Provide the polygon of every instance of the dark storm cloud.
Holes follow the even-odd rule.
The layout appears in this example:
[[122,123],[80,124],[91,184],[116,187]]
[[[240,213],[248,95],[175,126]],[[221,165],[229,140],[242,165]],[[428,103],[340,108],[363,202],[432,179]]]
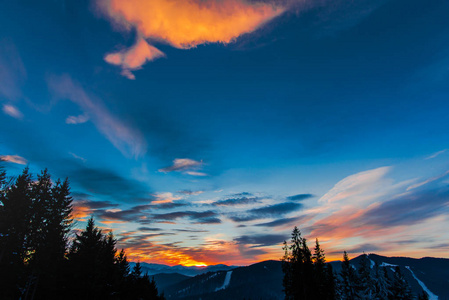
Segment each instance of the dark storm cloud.
[[234,240],[237,244],[250,245],[251,248],[254,248],[274,245],[281,243],[287,238],[288,238],[288,235],[274,234],[268,234],[266,235],[245,235],[235,238]]
[[299,195],[295,195],[287,197],[288,200],[291,201],[301,201],[314,197],[314,195],[310,194],[297,194]]

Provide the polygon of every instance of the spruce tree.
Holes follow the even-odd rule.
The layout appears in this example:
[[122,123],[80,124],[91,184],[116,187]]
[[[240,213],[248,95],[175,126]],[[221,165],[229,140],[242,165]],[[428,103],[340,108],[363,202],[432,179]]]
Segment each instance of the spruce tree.
[[357,276],[354,269],[353,268],[351,264],[350,266],[349,258],[346,251],[344,251],[344,253],[341,272],[340,271],[341,282],[340,287],[341,285],[341,298],[351,300],[356,299],[356,294],[355,290],[357,283]]
[[407,281],[405,279],[403,275],[399,266],[396,266],[394,272],[394,276],[392,286],[392,294],[390,297],[390,299],[400,300],[413,299],[414,297],[412,293],[411,288]]
[[390,287],[390,285],[388,275],[385,268],[380,267],[377,261],[374,268],[374,272],[375,284],[374,283],[375,289],[374,298],[377,300],[387,300],[391,294]]
[[370,262],[368,257],[365,253],[361,257],[358,272],[358,276],[359,280],[358,281],[357,292],[359,298],[364,299],[371,299],[373,298],[374,290],[374,283],[372,278],[371,271]]
[[0,272],[0,298],[8,299],[21,298],[26,285],[27,280],[26,271],[26,265],[32,255],[27,246],[30,238],[31,220],[32,215],[31,178],[28,168],[25,168],[21,175],[20,174],[12,185],[2,192],[2,206],[0,218],[0,268],[3,272]]

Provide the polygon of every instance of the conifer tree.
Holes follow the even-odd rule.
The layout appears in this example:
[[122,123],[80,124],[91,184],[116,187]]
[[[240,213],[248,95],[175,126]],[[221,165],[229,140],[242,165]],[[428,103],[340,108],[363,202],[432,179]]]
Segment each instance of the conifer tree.
[[358,272],[358,279],[359,277],[357,289],[358,291],[358,297],[362,299],[371,299],[373,298],[374,290],[374,283],[372,278],[370,265],[368,257],[365,253],[361,257]]
[[378,263],[376,262],[374,269],[374,274],[375,282],[374,286],[375,288],[374,298],[378,300],[387,300],[391,293],[390,289],[390,285],[388,275],[385,268],[380,267]]
[[429,300],[429,296],[428,293],[423,290],[421,294],[419,294],[418,299],[419,300]]
[[411,288],[408,283],[405,279],[403,275],[399,266],[396,266],[395,268],[393,281],[392,286],[392,294],[389,299],[401,300],[412,299],[414,298],[412,293]]
[[341,298],[351,300],[356,299],[355,286],[356,288],[357,280],[357,276],[352,266],[350,265],[349,258],[346,251],[344,251],[344,253],[342,265],[342,269],[340,274],[341,278]]
[[314,290],[313,297],[316,299],[335,299],[335,280],[332,269],[332,265],[326,265],[326,261],[324,251],[321,247],[317,238],[316,241],[314,251],[312,258],[314,268],[313,272],[314,276],[314,284],[313,282]]
[[32,212],[31,207],[32,202],[31,193],[31,176],[27,167],[25,168],[21,175],[20,174],[12,185],[2,192],[2,206],[0,218],[0,268],[3,272],[0,272],[0,298],[9,299],[20,298],[24,287],[27,280],[25,272],[26,271],[25,264],[29,259],[32,253],[28,251],[27,247],[29,236]]

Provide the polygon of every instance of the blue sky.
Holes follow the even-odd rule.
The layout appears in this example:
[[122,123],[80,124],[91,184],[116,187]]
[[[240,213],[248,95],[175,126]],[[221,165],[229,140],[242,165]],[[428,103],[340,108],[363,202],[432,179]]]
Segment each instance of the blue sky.
[[275,259],[282,257],[281,245],[296,224],[307,238],[319,237],[330,258],[339,258],[343,249],[355,254],[365,251],[389,255],[442,256],[448,251],[448,210],[449,130],[447,122],[449,86],[449,5],[441,0],[431,2],[387,0],[365,1],[300,1],[264,2],[239,0],[205,1],[158,0],[146,1],[8,1],[0,4],[0,154],[9,175],[16,175],[27,165],[35,172],[47,167],[55,178],[70,177],[80,229],[87,216],[94,215],[99,226],[112,229],[132,258],[150,262],[193,264],[211,263],[246,264],[268,258]]

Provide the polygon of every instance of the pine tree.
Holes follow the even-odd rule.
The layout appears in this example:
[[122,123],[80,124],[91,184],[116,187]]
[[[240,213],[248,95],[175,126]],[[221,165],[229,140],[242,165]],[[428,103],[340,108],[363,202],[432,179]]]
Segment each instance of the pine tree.
[[105,276],[103,261],[104,248],[104,236],[100,230],[95,225],[93,218],[90,218],[87,223],[86,229],[76,236],[71,247],[69,255],[69,265],[73,276],[71,283],[73,284],[72,291],[77,298],[92,299],[96,299],[102,295],[105,282],[104,278]]
[[392,286],[392,294],[389,299],[401,300],[412,299],[414,298],[412,293],[411,288],[408,283],[405,279],[403,275],[399,266],[396,266],[395,268],[393,281]]
[[372,278],[370,265],[368,257],[365,253],[361,257],[360,262],[360,266],[358,270],[358,279],[359,277],[357,289],[358,293],[357,293],[359,298],[364,299],[371,299],[373,298],[374,290],[374,283]]
[[341,280],[341,291],[340,291],[342,300],[343,299],[347,299],[351,300],[356,299],[355,286],[356,288],[357,282],[357,276],[352,266],[350,265],[349,258],[346,251],[344,251],[344,253],[342,265],[342,269],[340,274]]
[[421,294],[418,296],[418,300],[429,300],[429,296],[428,293],[423,290]]
[[25,168],[21,175],[20,174],[12,185],[2,192],[2,206],[0,218],[0,268],[3,272],[0,272],[0,298],[20,298],[27,280],[25,275],[26,265],[32,253],[29,252],[27,247],[30,236],[29,236],[32,212],[31,207],[32,203],[31,192],[31,176],[27,167]]
[[388,275],[385,268],[380,267],[378,263],[376,262],[374,269],[374,275],[375,281],[374,288],[375,286],[374,298],[377,300],[387,300],[390,295],[391,295],[390,286]]
[[325,264],[325,257],[324,252],[321,248],[317,239],[313,256],[307,245],[307,240],[301,237],[301,233],[296,226],[292,232],[291,244],[284,242],[283,248],[285,252],[282,262],[282,266],[284,274],[283,283],[285,295],[285,299],[335,299],[335,283],[332,269]]

